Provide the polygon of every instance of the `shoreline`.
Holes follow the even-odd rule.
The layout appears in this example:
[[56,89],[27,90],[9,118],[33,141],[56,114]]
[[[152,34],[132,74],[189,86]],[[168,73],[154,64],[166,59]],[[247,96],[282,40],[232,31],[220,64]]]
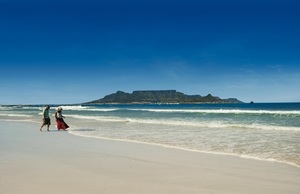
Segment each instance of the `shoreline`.
[[[157,146],[165,148],[174,149],[180,150],[188,152],[192,152],[199,153],[217,155],[235,157],[242,159],[249,160],[253,160],[266,162],[282,164],[294,167],[300,169],[300,166],[294,163],[287,162],[274,159],[266,159],[258,158],[250,156],[240,155],[232,153],[228,153],[204,151],[197,150],[172,146],[170,145],[161,144],[157,143],[150,143],[141,141],[133,140],[119,139],[115,138],[100,137],[87,135],[77,134],[73,133],[72,130],[67,130],[67,134],[68,133],[75,136],[87,138],[97,139],[101,140],[114,141],[119,142],[117,141],[123,142],[141,144],[152,146]],[[39,121],[35,120],[22,120],[6,119],[4,120],[0,120],[0,122],[16,122],[23,123],[21,122],[28,123],[36,123],[34,124],[40,125]],[[58,129],[53,129],[54,126],[55,128],[55,123],[52,123],[50,127],[50,131],[55,131]],[[72,123],[72,117],[71,119],[69,118]]]
[[203,151],[192,149],[178,147],[156,143],[151,143],[140,141],[135,140],[119,139],[109,138],[103,137],[99,137],[88,135],[76,134],[71,132],[71,130],[67,132],[72,135],[85,138],[89,138],[103,140],[121,142],[125,142],[130,143],[141,144],[151,146],[156,146],[164,148],[173,149],[189,152],[193,152],[202,154],[223,155],[223,156],[236,157],[242,159],[249,160],[253,160],[266,162],[282,164],[298,168],[299,168],[300,171],[300,166],[296,164],[277,160],[273,159],[263,159],[249,156],[241,155],[226,153],[217,152]]
[[[294,163],[285,161],[282,161],[274,159],[266,159],[244,155],[240,155],[232,153],[215,152],[211,151],[203,151],[194,149],[184,148],[168,145],[156,143],[152,143],[135,140],[120,139],[114,138],[101,137],[86,135],[73,133],[72,130],[68,130],[67,132],[71,135],[88,138],[103,140],[114,141],[118,141],[130,143],[134,143],[147,145],[152,146],[156,146],[173,149],[176,149],[189,152],[201,153],[206,154],[221,155],[241,158],[242,159],[254,160],[267,162],[274,163],[284,164],[290,166],[300,169],[300,166]],[[40,125],[39,121],[35,120],[16,120],[12,119],[10,120],[6,119],[1,121],[14,122],[18,122],[23,123],[21,122],[30,123],[34,123]],[[52,131],[56,131],[56,127],[54,130],[53,127],[55,127],[55,123],[52,123],[51,127],[49,128],[52,128]],[[71,122],[72,124],[72,119],[68,118]]]
[[[114,138],[100,137],[88,135],[78,134],[75,133],[71,130],[67,130],[66,132],[71,135],[72,135],[80,137],[102,140],[113,141],[119,142],[117,141],[123,142],[141,144],[151,146],[156,146],[164,148],[175,149],[188,152],[193,152],[203,154],[221,155],[222,156],[236,157],[241,159],[252,160],[267,162],[274,163],[282,164],[286,165],[300,169],[300,166],[294,163],[291,163],[274,159],[266,159],[249,156],[235,154],[233,153],[227,153],[207,151],[203,151],[192,149],[184,148],[168,145],[156,143],[152,143],[134,140],[120,139]],[[40,122],[37,120],[24,120],[6,119],[4,120],[0,120],[0,122],[9,122],[28,123],[40,125]],[[50,127],[50,131],[54,131],[58,130],[55,127],[55,123],[52,123]],[[71,122],[72,121],[72,117],[71,119],[69,118]]]
[[0,133],[0,193],[59,193],[124,193],[137,194],[158,193],[165,194],[170,193],[174,194],[185,193],[219,193],[244,194],[251,193],[260,194],[271,193],[275,194],[284,193],[295,194],[300,191],[300,169],[284,164],[253,160],[223,155],[218,155],[184,151],[157,146],[91,138],[85,138],[59,131],[38,132],[39,125],[32,123],[0,121],[1,126]]

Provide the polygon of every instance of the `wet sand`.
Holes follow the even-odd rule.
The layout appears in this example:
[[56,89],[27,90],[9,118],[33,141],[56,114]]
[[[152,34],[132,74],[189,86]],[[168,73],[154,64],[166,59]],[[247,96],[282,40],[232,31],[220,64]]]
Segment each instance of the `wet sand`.
[[50,127],[50,132],[46,132],[46,127],[39,133],[39,124],[0,121],[0,193],[19,194],[41,194],[91,193],[128,194],[151,194],[155,193],[164,194],[200,193],[233,194],[264,194],[268,193],[277,194],[295,194],[300,192],[300,168],[284,164],[240,158],[232,156],[206,154],[142,144],[104,140],[75,136],[66,132],[54,130],[54,126]]

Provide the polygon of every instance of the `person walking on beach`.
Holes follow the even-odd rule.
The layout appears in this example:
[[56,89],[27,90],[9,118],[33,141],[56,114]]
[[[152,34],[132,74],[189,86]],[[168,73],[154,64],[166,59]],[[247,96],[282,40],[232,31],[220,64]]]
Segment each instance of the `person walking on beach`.
[[40,128],[40,131],[42,131],[42,129],[46,124],[47,126],[47,131],[49,131],[49,126],[51,125],[51,121],[49,115],[49,111],[50,107],[48,104],[44,109],[42,115],[43,113],[43,122]]
[[65,122],[63,118],[65,118],[62,114],[62,110],[64,110],[60,107],[59,106],[55,114],[56,121],[57,125],[57,129],[59,130],[61,129],[65,130],[70,127],[65,123]]

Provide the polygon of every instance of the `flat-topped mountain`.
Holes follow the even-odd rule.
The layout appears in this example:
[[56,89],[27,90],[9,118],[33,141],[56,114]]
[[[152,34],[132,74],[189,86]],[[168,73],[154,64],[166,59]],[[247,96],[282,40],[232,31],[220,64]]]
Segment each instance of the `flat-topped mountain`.
[[243,103],[235,98],[224,99],[208,94],[207,96],[195,95],[187,95],[183,93],[179,92],[175,90],[147,90],[145,91],[134,91],[130,94],[122,91],[118,91],[115,93],[108,95],[101,99],[96,100],[86,103],[89,104],[104,104],[115,103],[126,104],[130,103],[134,104],[149,103]]

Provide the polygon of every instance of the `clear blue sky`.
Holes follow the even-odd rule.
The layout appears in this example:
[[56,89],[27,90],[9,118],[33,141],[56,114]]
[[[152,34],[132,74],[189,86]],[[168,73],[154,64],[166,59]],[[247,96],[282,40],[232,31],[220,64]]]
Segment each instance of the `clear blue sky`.
[[98,99],[119,90],[131,93],[135,90],[157,90],[174,89],[187,94],[214,95],[223,98],[235,97],[245,102],[300,102],[300,1],[253,0],[249,1],[194,0],[146,0],[142,1],[132,0],[123,1],[113,0],[94,1],[88,0],[54,0],[34,1],[0,0],[0,104],[31,104],[78,103]]

